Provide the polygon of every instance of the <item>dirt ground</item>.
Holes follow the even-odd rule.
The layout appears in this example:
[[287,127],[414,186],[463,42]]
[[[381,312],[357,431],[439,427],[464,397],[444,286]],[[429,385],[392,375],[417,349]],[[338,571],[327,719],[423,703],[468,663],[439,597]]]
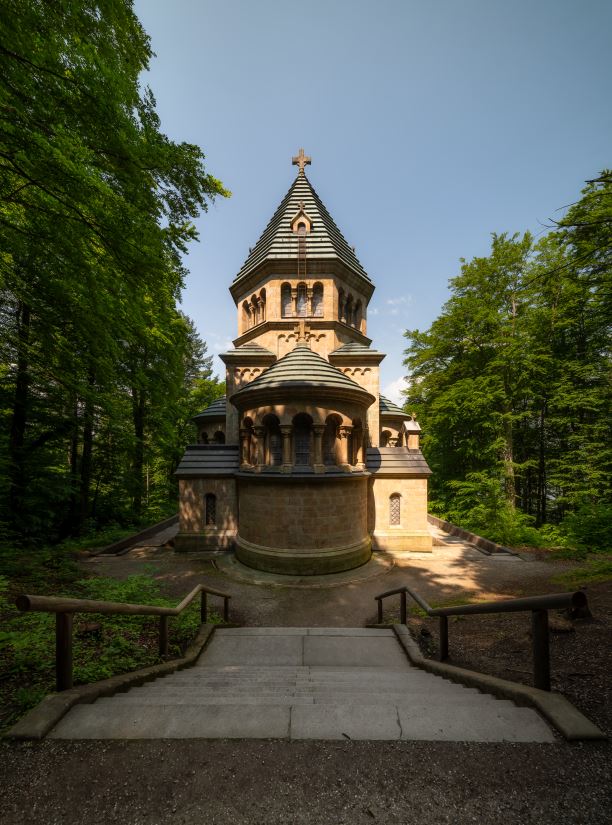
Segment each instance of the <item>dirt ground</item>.
[[[551,823],[566,822],[598,825],[611,821],[610,743],[559,743],[546,745],[440,743],[231,741],[97,742],[48,742],[36,745],[0,745],[0,821],[9,825],[31,820],[68,825],[121,822],[125,825],[213,823],[239,825],[322,825],[346,823],[452,824]],[[86,571],[123,578],[137,572],[154,572],[168,593],[180,597],[200,581],[232,594],[232,619],[253,625],[318,626],[359,626],[375,620],[375,594],[408,583],[433,604],[474,598],[501,598],[564,590],[549,579],[572,564],[551,565],[534,557],[494,559],[457,543],[406,559],[397,559],[391,568],[335,587],[313,581],[290,588],[271,581],[261,584],[223,572],[210,560],[177,556],[164,547],[145,547],[118,558],[99,557],[82,562]],[[602,584],[587,588],[593,619],[569,623],[556,616],[552,618],[551,654],[554,689],[561,690],[600,727],[612,731],[609,706],[609,663],[612,585]],[[460,618],[449,623],[451,662],[519,681],[531,681],[529,615]],[[410,622],[423,647],[435,656],[437,641],[436,621],[412,616]],[[385,618],[394,619],[398,607],[390,602]]]

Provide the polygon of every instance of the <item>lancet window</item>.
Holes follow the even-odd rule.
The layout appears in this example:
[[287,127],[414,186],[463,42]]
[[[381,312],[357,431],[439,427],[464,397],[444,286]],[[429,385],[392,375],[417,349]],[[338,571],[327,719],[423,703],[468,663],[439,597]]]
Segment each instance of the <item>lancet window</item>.
[[212,526],[216,524],[216,496],[211,493],[207,493],[205,497],[205,524],[208,526]]
[[290,284],[284,283],[281,288],[281,313],[282,317],[292,317],[293,315],[292,297]]
[[312,315],[315,317],[323,317],[323,288],[322,284],[318,283],[313,286],[312,305]]
[[389,522],[391,526],[399,526],[401,522],[401,512],[400,505],[401,499],[400,494],[395,493],[390,496],[390,503]]
[[308,302],[307,289],[305,284],[299,284],[297,291],[297,317],[306,317],[308,314]]

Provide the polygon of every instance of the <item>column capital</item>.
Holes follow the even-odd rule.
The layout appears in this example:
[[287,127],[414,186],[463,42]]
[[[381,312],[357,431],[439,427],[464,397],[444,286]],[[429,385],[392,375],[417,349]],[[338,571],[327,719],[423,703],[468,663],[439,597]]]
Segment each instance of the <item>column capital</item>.
[[325,424],[321,424],[317,423],[319,424],[313,424],[313,430],[316,434],[320,434],[324,433],[326,426]]
[[352,433],[353,429],[353,425],[343,425],[338,428],[338,436],[341,438],[347,438]]
[[286,436],[290,436],[293,428],[293,424],[280,424],[280,430],[282,435],[286,437]]

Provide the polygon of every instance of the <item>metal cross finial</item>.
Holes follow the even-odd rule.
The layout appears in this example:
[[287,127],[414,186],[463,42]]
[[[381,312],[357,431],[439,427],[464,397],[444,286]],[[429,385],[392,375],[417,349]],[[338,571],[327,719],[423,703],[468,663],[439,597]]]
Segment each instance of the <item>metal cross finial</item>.
[[304,165],[311,165],[311,157],[305,155],[303,148],[300,148],[298,155],[292,158],[292,165],[298,165],[300,173],[304,173]]

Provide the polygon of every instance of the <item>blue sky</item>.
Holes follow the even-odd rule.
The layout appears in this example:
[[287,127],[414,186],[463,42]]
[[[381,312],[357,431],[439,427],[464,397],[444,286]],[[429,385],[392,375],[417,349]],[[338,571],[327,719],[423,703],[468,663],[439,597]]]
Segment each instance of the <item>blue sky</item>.
[[428,327],[448,296],[448,279],[458,273],[459,258],[487,254],[491,232],[544,231],[544,225],[578,195],[585,181],[612,164],[612,48],[612,1],[596,0],[310,0],[308,4],[274,0],[136,0],[135,9],[157,52],[146,78],[156,97],[163,130],[173,138],[199,144],[206,154],[207,168],[233,192],[231,199],[218,201],[198,222],[201,239],[187,257],[188,276],[183,305],[213,353],[229,348],[236,333],[235,309],[227,288],[292,182],[295,171],[290,159],[302,145],[313,160],[308,176],[377,287],[369,309],[368,333],[377,348],[389,354],[381,366],[382,391],[397,399],[403,374],[404,329]]

